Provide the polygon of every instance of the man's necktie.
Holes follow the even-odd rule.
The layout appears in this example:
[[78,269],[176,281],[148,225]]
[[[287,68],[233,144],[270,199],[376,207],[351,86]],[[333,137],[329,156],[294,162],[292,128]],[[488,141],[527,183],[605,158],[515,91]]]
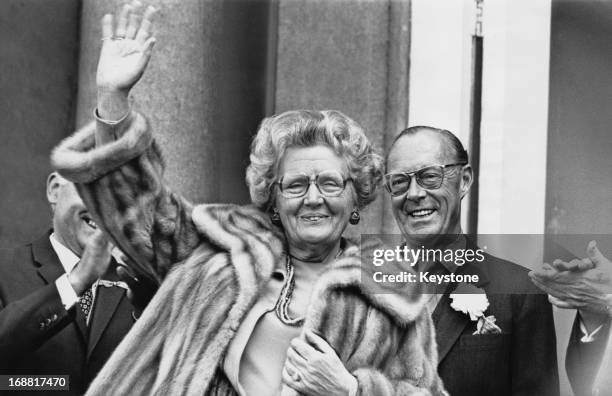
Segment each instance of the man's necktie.
[[86,319],[86,322],[88,322],[89,314],[90,314],[93,303],[93,294],[91,286],[90,288],[86,289],[86,290],[79,299],[79,305]]

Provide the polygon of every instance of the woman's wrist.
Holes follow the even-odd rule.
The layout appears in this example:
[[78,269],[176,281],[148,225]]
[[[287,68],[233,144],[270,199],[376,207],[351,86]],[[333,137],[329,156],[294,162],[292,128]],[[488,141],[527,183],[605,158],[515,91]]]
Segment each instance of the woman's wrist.
[[129,90],[114,89],[110,88],[98,87],[97,96],[97,113],[100,118],[111,121],[117,121],[123,119],[130,110],[129,101]]

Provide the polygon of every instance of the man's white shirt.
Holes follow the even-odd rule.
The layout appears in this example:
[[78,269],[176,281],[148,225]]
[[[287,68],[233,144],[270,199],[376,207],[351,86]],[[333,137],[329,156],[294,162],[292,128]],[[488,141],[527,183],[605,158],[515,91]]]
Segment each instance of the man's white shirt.
[[581,337],[580,341],[583,343],[589,343],[595,341],[597,333],[602,329],[605,323],[603,323],[591,332],[589,333],[580,314],[581,313],[578,313],[579,325],[583,336]]
[[69,281],[68,275],[78,263],[80,259],[76,254],[62,244],[55,237],[53,232],[49,237],[50,242],[60,261],[65,272],[55,282],[62,303],[66,310],[70,309],[78,302],[79,298]]

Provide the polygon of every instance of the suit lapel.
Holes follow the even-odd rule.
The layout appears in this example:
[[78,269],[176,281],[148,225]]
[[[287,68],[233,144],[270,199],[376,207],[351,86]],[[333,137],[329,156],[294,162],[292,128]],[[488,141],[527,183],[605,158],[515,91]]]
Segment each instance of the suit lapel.
[[[47,233],[32,243],[32,252],[34,261],[39,264],[38,273],[44,281],[48,284],[54,283],[65,271],[49,240],[49,233]],[[79,307],[75,307],[76,311],[75,320],[78,329],[82,337],[83,343],[87,338],[87,328],[84,317],[78,308]]]
[[52,283],[65,272],[58,257],[53,248],[49,240],[49,234],[46,234],[32,243],[32,252],[34,261],[39,264],[38,272],[47,285]]
[[457,311],[450,307],[450,293],[445,293],[438,303],[432,315],[432,317],[436,331],[436,339],[438,347],[438,357],[440,363],[448,353],[470,321],[469,316]]
[[[456,288],[459,285],[455,283],[448,286],[446,291],[438,303],[432,315],[432,319],[436,330],[436,339],[438,347],[438,362],[440,363],[446,356],[454,344],[455,344],[467,325],[471,322],[468,314],[456,311],[450,306],[451,302],[450,295]],[[480,267],[472,263],[466,264],[458,268],[455,274],[470,275],[479,275],[479,282],[474,285],[483,289],[489,282],[486,274]]]
[[[118,286],[107,286],[100,284],[97,289],[94,305],[94,309],[90,324],[90,332],[87,357],[88,359],[95,348],[108,325],[120,302],[125,295],[125,289]],[[104,278],[106,285],[109,282],[115,282],[119,280],[118,276],[114,273],[115,265],[114,261],[111,265],[111,269]]]
[[80,332],[83,337],[84,343],[88,338],[88,331],[85,317],[83,313],[77,303],[77,305],[74,309],[76,310],[75,315],[75,321]]

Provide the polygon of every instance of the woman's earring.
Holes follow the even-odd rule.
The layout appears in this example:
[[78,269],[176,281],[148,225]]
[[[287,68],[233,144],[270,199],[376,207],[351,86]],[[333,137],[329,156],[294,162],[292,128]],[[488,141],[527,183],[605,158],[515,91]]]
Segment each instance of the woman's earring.
[[354,209],[351,213],[351,215],[349,221],[350,224],[355,225],[359,223],[360,219],[360,214],[358,210],[356,209]]
[[282,225],[279,212],[278,211],[276,208],[273,208],[273,212],[270,214],[270,218],[272,223],[277,226],[281,226]]

